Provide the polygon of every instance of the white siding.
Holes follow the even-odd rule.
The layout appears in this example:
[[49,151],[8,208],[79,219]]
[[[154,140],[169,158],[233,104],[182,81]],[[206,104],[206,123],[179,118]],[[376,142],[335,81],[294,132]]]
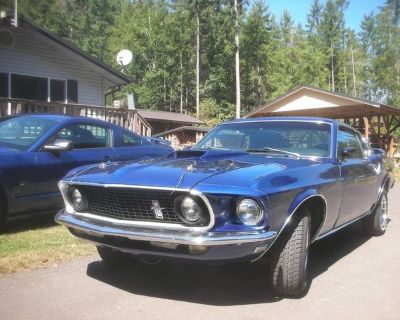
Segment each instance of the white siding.
[[97,105],[104,105],[104,95],[103,86],[111,82],[106,80],[96,67],[83,58],[32,30],[24,28],[13,29],[12,29],[15,36],[15,44],[13,48],[0,48],[0,72],[6,72],[31,75],[60,79],[72,79],[78,81],[78,103],[82,104]]
[[287,103],[274,111],[275,112],[290,111],[294,111],[311,109],[322,108],[336,107],[339,105],[323,99],[316,98],[311,96],[304,95],[304,96],[299,97],[294,100]]

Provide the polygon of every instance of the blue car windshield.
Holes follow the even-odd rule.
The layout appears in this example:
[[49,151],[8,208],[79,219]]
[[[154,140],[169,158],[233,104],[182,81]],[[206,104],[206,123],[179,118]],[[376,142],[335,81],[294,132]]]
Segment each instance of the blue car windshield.
[[237,123],[225,124],[218,126],[214,129],[196,145],[191,149],[198,150],[217,149],[239,151],[255,152],[292,155],[297,156],[324,157],[330,157],[331,150],[331,125],[326,123],[321,122],[279,121],[275,120],[273,121],[243,122]]
[[24,151],[26,150],[40,138],[44,133],[57,124],[57,122],[51,120],[29,116],[21,116],[19,117],[7,118],[0,120],[0,146],[5,146]]

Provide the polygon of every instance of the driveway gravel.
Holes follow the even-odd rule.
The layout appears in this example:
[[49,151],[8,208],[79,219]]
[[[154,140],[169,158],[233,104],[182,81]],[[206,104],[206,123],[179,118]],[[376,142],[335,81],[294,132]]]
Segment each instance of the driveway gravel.
[[158,265],[138,263],[113,271],[106,268],[95,255],[44,269],[19,273],[0,278],[0,319],[141,319],[172,319],[176,320],[213,319],[365,319],[400,319],[400,206],[400,187],[394,187],[389,196],[391,221],[385,236],[374,238],[365,237],[358,223],[313,245],[311,251],[311,261],[312,285],[307,295],[299,299],[276,299],[270,293],[264,264],[243,264],[212,266],[165,262]]

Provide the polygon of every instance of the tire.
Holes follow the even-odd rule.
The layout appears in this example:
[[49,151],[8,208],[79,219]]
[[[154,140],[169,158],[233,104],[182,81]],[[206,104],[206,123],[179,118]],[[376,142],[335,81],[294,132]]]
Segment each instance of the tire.
[[384,191],[380,199],[378,204],[372,213],[366,217],[362,220],[363,228],[365,233],[370,236],[381,236],[386,232],[388,220],[388,200],[387,193],[388,192]]
[[308,288],[308,255],[310,239],[310,225],[311,221],[309,209],[304,207],[292,220],[291,225],[281,236],[272,252],[270,268],[272,287],[272,291],[279,296],[298,297],[304,295]]
[[124,265],[128,262],[130,261],[128,256],[121,252],[111,248],[107,247],[97,246],[97,251],[105,265],[109,267],[120,267]]

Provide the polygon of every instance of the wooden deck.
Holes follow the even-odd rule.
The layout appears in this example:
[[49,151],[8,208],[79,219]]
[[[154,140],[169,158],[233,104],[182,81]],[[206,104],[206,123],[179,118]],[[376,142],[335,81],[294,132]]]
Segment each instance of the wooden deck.
[[151,126],[147,121],[138,114],[137,110],[99,106],[95,106],[75,104],[69,104],[16,99],[0,98],[0,117],[11,115],[29,113],[46,113],[72,115],[77,116],[81,116],[98,119],[110,122],[120,126],[138,134],[145,136],[151,136]]

